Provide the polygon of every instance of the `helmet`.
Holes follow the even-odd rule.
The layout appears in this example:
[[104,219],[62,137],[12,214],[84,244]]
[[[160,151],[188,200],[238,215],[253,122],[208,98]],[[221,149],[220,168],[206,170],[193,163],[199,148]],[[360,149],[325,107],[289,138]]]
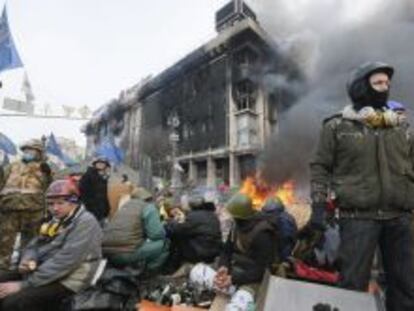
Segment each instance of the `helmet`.
[[20,146],[20,150],[22,151],[25,149],[33,149],[38,151],[41,153],[45,152],[44,151],[44,147],[41,141],[42,140],[36,139],[32,139],[24,143]]
[[97,156],[93,159],[92,164],[93,165],[94,165],[99,162],[104,163],[108,166],[109,166],[110,168],[111,164],[108,158],[104,156]]
[[197,194],[193,194],[189,197],[188,201],[189,207],[193,209],[200,208],[205,202],[204,197],[201,195]]
[[383,62],[368,62],[360,66],[351,73],[347,83],[347,91],[350,98],[353,103],[354,107],[358,110],[365,106],[371,106],[377,109],[385,107],[389,96],[389,91],[385,92],[378,92],[372,89],[368,79],[374,73],[386,73],[391,81],[394,72],[394,68]]
[[257,214],[257,212],[253,207],[252,201],[250,197],[244,194],[238,193],[232,197],[226,205],[226,208],[229,213],[233,218],[238,219],[248,219]]
[[351,91],[352,86],[357,82],[364,79],[369,77],[370,76],[374,73],[382,72],[388,75],[390,79],[392,79],[394,72],[394,68],[391,66],[383,62],[376,61],[374,62],[367,62],[358,67],[352,71],[350,75],[347,84],[347,89],[349,94]]
[[67,198],[76,201],[79,199],[79,191],[76,185],[72,180],[68,179],[60,179],[62,180],[57,180],[53,182],[52,183],[47,190],[46,195],[47,198]]

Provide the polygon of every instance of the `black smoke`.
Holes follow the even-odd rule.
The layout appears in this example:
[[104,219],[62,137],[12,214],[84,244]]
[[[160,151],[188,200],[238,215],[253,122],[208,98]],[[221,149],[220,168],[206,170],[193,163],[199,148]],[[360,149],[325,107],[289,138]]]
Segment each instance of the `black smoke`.
[[[271,180],[276,184],[293,178],[303,189],[307,189],[309,181],[309,161],[314,150],[321,124],[324,119],[338,112],[346,105],[350,103],[346,93],[345,86],[349,72],[363,62],[377,60],[387,62],[396,68],[391,94],[391,99],[399,101],[405,105],[412,115],[414,111],[414,6],[410,0],[373,0],[359,1],[339,0],[335,1],[323,0],[304,1],[296,0],[253,0],[249,2],[257,13],[261,25],[273,37],[280,49],[299,66],[307,79],[307,83],[302,90],[298,90],[299,98],[291,108],[279,115],[279,128],[277,134],[273,137],[263,155],[261,165]],[[275,82],[274,87],[279,87]]]

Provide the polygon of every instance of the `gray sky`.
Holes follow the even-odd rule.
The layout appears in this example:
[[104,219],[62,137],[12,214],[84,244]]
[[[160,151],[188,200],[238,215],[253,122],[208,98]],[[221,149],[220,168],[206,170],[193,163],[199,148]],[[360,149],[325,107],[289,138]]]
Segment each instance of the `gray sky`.
[[[156,74],[171,65],[214,36],[214,13],[228,0],[138,0],[7,0],[7,6],[10,26],[16,45],[25,67],[0,73],[0,79],[3,83],[3,87],[0,91],[0,100],[4,96],[24,99],[20,89],[25,69],[27,72],[36,98],[37,110],[42,109],[47,102],[56,111],[60,111],[62,104],[79,107],[86,105],[94,109],[118,96],[121,90],[130,87],[149,74]],[[0,118],[0,130],[19,143],[26,139],[53,131],[57,135],[73,138],[84,144],[83,137],[79,130],[79,122],[64,124],[59,120],[43,122],[37,119],[9,118]],[[6,1],[0,0],[1,8]]]
[[[39,106],[45,102],[55,105],[90,106],[96,108],[118,95],[121,90],[136,83],[143,77],[149,74],[156,74],[214,36],[214,12],[228,0],[176,0],[172,1],[160,0],[120,0],[114,1],[102,0],[9,0],[7,5],[10,25],[17,47],[29,76]],[[20,93],[21,69],[13,72],[2,74],[4,83],[4,93]]]
[[[230,0],[18,0],[7,0],[10,27],[25,68],[0,73],[0,79],[3,83],[3,87],[0,91],[0,101],[5,96],[23,98],[21,87],[24,70],[28,73],[39,111],[47,103],[56,111],[60,111],[62,105],[80,107],[86,105],[95,109],[117,96],[121,90],[130,87],[149,74],[157,74],[215,36],[214,21],[215,12]],[[279,17],[273,4],[279,1],[284,5],[287,19],[281,22],[295,31],[306,29],[307,16],[304,12],[312,12],[312,8],[324,7],[323,3],[340,2],[346,4],[342,9],[350,19],[365,18],[367,12],[375,12],[375,3],[383,0],[317,0],[318,5],[312,0],[246,0],[258,13],[259,20],[272,35],[277,34],[272,24]],[[53,131],[58,136],[72,137],[84,145],[83,135],[79,132],[79,121],[64,126],[60,120],[48,121],[5,118],[0,118],[0,130],[19,143],[26,139]],[[292,27],[292,23],[299,25],[299,28]],[[1,8],[6,0],[0,0]]]

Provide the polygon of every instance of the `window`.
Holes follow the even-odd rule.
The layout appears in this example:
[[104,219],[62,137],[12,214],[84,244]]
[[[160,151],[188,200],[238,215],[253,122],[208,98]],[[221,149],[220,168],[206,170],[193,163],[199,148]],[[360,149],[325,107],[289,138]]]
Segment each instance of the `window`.
[[190,134],[190,132],[188,127],[185,123],[182,128],[182,136],[184,140],[187,140],[189,138]]
[[257,54],[250,48],[246,47],[236,53],[234,57],[235,59],[236,64],[240,66],[249,66],[254,64],[257,60]]
[[245,80],[238,83],[235,87],[235,93],[237,108],[238,111],[246,110],[250,110],[254,111],[255,109],[256,95],[255,88],[254,84],[250,81],[249,80]]

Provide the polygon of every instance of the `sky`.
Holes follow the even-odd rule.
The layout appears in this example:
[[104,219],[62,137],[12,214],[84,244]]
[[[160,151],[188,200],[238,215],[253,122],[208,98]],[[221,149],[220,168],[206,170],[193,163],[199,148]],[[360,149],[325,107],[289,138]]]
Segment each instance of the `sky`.
[[[7,0],[7,7],[10,26],[15,43],[25,67],[0,73],[3,86],[0,90],[0,102],[4,96],[24,99],[21,89],[24,72],[28,74],[36,100],[36,111],[43,111],[46,104],[53,112],[60,113],[62,105],[77,107],[88,106],[93,110],[117,97],[122,90],[131,87],[145,77],[158,74],[216,35],[214,24],[215,12],[229,0],[54,0]],[[332,20],[338,17],[342,21],[353,22],[366,19],[376,12],[379,3],[389,0],[245,0],[257,12],[259,21],[275,39],[279,35],[295,39],[294,33],[305,33],[314,26],[316,32],[331,28]],[[82,145],[87,144],[80,130],[83,121],[42,120],[37,119],[2,117],[0,107],[0,130],[18,143],[33,137],[54,132],[56,136],[72,138]],[[0,9],[6,1],[0,0]],[[334,23],[337,27],[343,24]]]
[[[36,100],[36,109],[41,112],[46,104],[51,106],[52,110],[60,112],[62,105],[78,107],[86,105],[94,110],[119,95],[122,90],[132,86],[145,77],[151,74],[157,74],[215,36],[214,21],[214,13],[228,0],[176,0],[172,1],[160,0],[122,0],[114,1],[92,0],[7,0],[7,6],[9,22],[16,46],[24,64],[24,68],[0,73],[0,79],[3,83],[3,87],[0,91],[0,99],[5,96],[24,99],[21,87],[24,71],[28,74]],[[8,134],[19,143],[33,135],[37,135],[41,128],[48,124],[46,128],[64,136],[75,138],[84,145],[83,137],[78,128],[79,121],[73,123],[73,130],[69,132],[61,127],[61,121],[52,122],[48,121],[38,126],[41,121],[21,118],[0,118],[0,131]],[[0,0],[1,8],[6,1]]]
[[7,0],[10,26],[19,52],[24,63],[36,97],[39,102],[45,101],[55,105],[69,105],[78,106],[87,105],[96,108],[118,95],[121,90],[131,86],[149,74],[156,74],[214,36],[214,13],[226,0],[176,0],[172,1],[158,0],[123,0],[113,1],[91,0]]

